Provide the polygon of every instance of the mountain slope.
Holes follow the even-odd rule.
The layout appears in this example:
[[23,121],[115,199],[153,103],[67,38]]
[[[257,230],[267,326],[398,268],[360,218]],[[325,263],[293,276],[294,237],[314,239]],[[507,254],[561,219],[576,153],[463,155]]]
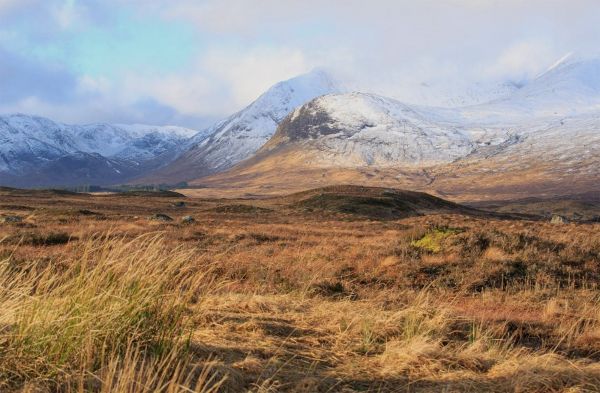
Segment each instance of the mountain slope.
[[274,137],[260,152],[267,152],[285,144],[300,144],[299,149],[318,151],[322,157],[323,165],[337,165],[346,167],[375,166],[385,167],[395,165],[416,166],[451,161],[470,153],[473,149],[469,135],[457,126],[442,126],[431,120],[427,113],[394,100],[371,94],[351,93],[328,95],[317,98],[297,109],[281,123]]
[[600,111],[600,58],[577,58],[573,56],[566,56],[539,76],[528,82],[511,94],[484,104],[470,106],[460,109],[461,121],[491,124],[511,124],[543,118],[562,116],[575,116]]
[[430,106],[448,108],[452,108],[484,104],[488,102],[505,98],[513,94],[523,87],[524,81],[517,82],[512,80],[504,81],[477,82],[472,84],[467,84],[467,82],[462,82],[443,79],[444,80],[433,80],[417,83],[417,80],[410,85],[403,85],[402,90],[393,92],[393,97],[400,101],[415,105]]
[[77,142],[74,135],[68,131],[61,125],[44,118],[21,115],[0,116],[0,172],[15,174],[23,173],[44,163],[69,153],[77,151]]
[[25,177],[21,176],[13,179],[6,184],[19,187],[54,187],[59,186],[64,187],[84,185],[108,185],[118,183],[122,180],[130,178],[138,174],[139,167],[130,164],[132,162],[107,158],[97,153],[76,152],[68,155],[62,156],[49,162],[45,165],[28,173]]
[[252,155],[271,138],[281,120],[297,107],[316,97],[344,90],[332,77],[322,70],[315,70],[309,73],[276,84],[245,109],[216,124],[204,133],[211,136],[205,137],[193,138],[190,148],[170,165],[149,177],[150,179],[171,180],[188,180],[227,169]]
[[[135,125],[112,125],[108,124],[70,125],[61,124],[42,117],[15,114],[0,117],[0,181],[5,184],[25,186],[88,184],[108,184],[125,181],[166,163],[175,158],[174,151],[197,132],[184,128]],[[80,171],[82,167],[90,170]]]
[[91,124],[82,126],[71,126],[78,142],[79,150],[90,153],[98,153],[108,157],[136,160],[144,160],[153,158],[170,150],[198,134],[196,131],[177,126],[157,126],[136,124],[132,125]]
[[[337,184],[359,184],[373,186],[402,188],[429,192],[455,200],[492,200],[522,198],[532,196],[547,197],[587,192],[600,192],[600,114],[554,119],[549,123],[544,120],[524,125],[522,129],[512,129],[513,137],[500,144],[472,144],[473,150],[469,153],[450,161],[422,161],[416,166],[402,156],[386,161],[378,158],[375,165],[370,165],[368,161],[358,159],[349,153],[358,149],[342,149],[332,152],[327,144],[327,135],[301,141],[286,136],[281,138],[279,134],[253,157],[239,164],[228,171],[192,181],[191,185],[202,186],[192,194],[202,196],[223,194],[233,196],[269,195]],[[280,128],[285,128],[285,120]]]
[[520,91],[504,101],[510,101],[526,107],[538,115],[542,114],[575,115],[600,109],[600,58],[578,59],[574,57],[566,57],[547,71],[525,86]]

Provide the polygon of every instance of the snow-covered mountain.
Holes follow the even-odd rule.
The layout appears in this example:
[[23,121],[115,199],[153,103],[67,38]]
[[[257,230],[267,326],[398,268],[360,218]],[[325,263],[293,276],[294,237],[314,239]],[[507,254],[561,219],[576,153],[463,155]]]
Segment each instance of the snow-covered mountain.
[[327,94],[340,92],[344,90],[340,83],[325,71],[317,69],[310,72],[274,85],[246,108],[219,122],[197,137],[192,138],[189,149],[167,167],[152,175],[152,178],[185,180],[224,170],[251,156],[271,138],[282,119],[297,107],[314,98]]
[[[516,151],[523,152],[522,160],[528,160],[525,147],[535,139],[536,147],[527,147],[541,156],[545,150],[555,160],[560,156],[566,161],[589,155],[600,126],[595,122],[600,116],[600,58],[580,58],[566,56],[543,73],[506,96],[483,104],[452,108],[441,108],[410,105],[372,94],[357,93],[328,95],[317,98],[297,109],[283,121],[274,137],[263,150],[290,143],[301,143],[302,149],[318,151],[323,165],[352,167],[361,166],[425,166],[450,162],[493,152],[496,156]],[[558,140],[556,135],[562,135],[563,140]]]
[[[328,159],[371,162],[395,162],[406,155],[405,163],[412,160],[415,165],[434,159],[440,161],[458,158],[474,146],[499,145],[515,139],[515,130],[535,117],[568,116],[597,110],[600,102],[600,58],[578,59],[567,56],[532,81],[477,84],[467,89],[442,88],[438,85],[423,85],[406,98],[406,102],[437,102],[441,107],[426,107],[412,104],[408,105],[379,96],[364,94],[344,95],[313,103],[315,105],[338,105],[317,112],[327,113],[338,120],[337,129],[347,131],[334,137],[326,137],[319,147],[335,153]],[[270,139],[279,123],[295,108],[317,97],[334,93],[345,93],[346,89],[325,72],[317,70],[274,86],[245,109],[218,123],[207,131],[210,136],[193,138],[190,148],[171,164],[155,174],[157,178],[176,178],[188,180],[225,170],[250,157]],[[358,132],[352,122],[353,115],[375,125]],[[414,132],[398,132],[405,127],[411,128]],[[372,146],[364,147],[369,138],[374,141]],[[419,117],[406,117],[411,111]]]
[[202,177],[189,183],[216,188],[238,188],[253,193],[297,187],[306,188],[335,183],[363,183],[427,189],[433,187],[439,191],[463,196],[470,191],[475,199],[485,193],[489,198],[518,195],[581,192],[600,189],[600,59],[583,59],[565,58],[542,74],[503,97],[482,104],[452,108],[428,107],[407,104],[377,95],[360,93],[332,94],[316,98],[296,109],[281,122],[273,138],[251,158],[243,161],[228,171],[209,177]]
[[575,115],[600,110],[600,58],[591,58],[583,59],[572,55],[564,58],[525,86],[513,95],[504,99],[502,103],[509,103],[513,106],[521,106],[525,108],[531,113],[537,115]]
[[[567,56],[539,76],[524,83],[495,86],[476,85],[469,97],[456,96],[457,107],[431,107],[408,104],[378,95],[355,92],[351,93],[325,71],[319,70],[276,84],[246,108],[198,134],[185,128],[101,124],[70,126],[33,116],[15,115],[0,117],[0,184],[107,184],[129,181],[145,183],[190,181],[194,184],[208,184],[207,175],[225,172],[223,184],[230,186],[244,177],[253,181],[276,182],[286,167],[285,181],[295,181],[292,172],[304,178],[313,171],[350,169],[344,176],[344,182],[351,182],[357,170],[368,181],[385,177],[380,171],[397,171],[390,184],[399,179],[427,177],[427,184],[442,184],[451,190],[450,182],[484,173],[500,182],[518,173],[517,181],[542,182],[558,182],[579,176],[585,184],[599,176],[598,141],[600,124],[600,58],[579,58]],[[486,97],[494,98],[488,102],[466,106],[462,104],[480,101]]]
[[[111,173],[114,175],[103,180],[101,176],[94,174],[81,179],[81,183],[88,183],[91,178],[100,182],[95,184],[108,184],[115,180],[126,180],[142,171],[164,164],[175,158],[172,152],[197,132],[179,127],[166,127],[135,125],[116,125],[106,124],[72,125],[61,124],[45,118],[20,114],[0,116],[0,173],[6,179],[19,179],[19,181],[4,180],[6,184],[37,185],[42,173],[47,173],[48,169],[58,162],[70,162],[68,157],[72,157],[79,167],[84,166],[85,157],[91,158],[94,163],[91,167],[98,169],[100,161],[108,169],[102,173]],[[70,181],[63,183],[59,182],[53,184],[79,184],[77,176],[63,174]],[[60,173],[48,176],[60,180]],[[71,172],[78,168],[72,167]]]
[[38,165],[57,158],[67,153],[77,151],[77,143],[72,133],[66,132],[65,127],[48,119],[23,115],[0,116],[0,171],[18,174]]
[[543,73],[508,95],[486,103],[461,108],[461,121],[495,124],[502,123],[520,123],[536,118],[542,118],[566,116],[573,116],[600,111],[600,57],[583,58],[570,55],[563,58]]
[[75,134],[80,147],[80,151],[98,153],[108,157],[115,157],[124,159],[141,160],[150,159],[167,151],[196,135],[198,132],[187,128],[172,126],[156,126],[136,124],[132,125],[116,124],[92,124],[81,126],[71,126],[72,130]]
[[393,165],[415,166],[449,162],[472,152],[474,148],[470,136],[458,125],[443,126],[437,123],[434,117],[424,108],[412,107],[395,100],[373,94],[357,93],[327,95],[317,98],[298,108],[282,121],[274,137],[262,150],[269,150],[283,144],[296,143],[304,150],[315,150],[320,152],[323,163],[347,167],[364,166],[376,166],[385,167]]
[[391,92],[393,97],[400,101],[414,105],[453,108],[483,104],[488,102],[505,98],[515,93],[523,87],[525,83],[524,81],[503,80],[498,81],[494,80],[486,82],[478,82],[471,84],[464,82],[445,80],[432,80],[419,83],[415,82],[411,84],[404,84],[400,90]]

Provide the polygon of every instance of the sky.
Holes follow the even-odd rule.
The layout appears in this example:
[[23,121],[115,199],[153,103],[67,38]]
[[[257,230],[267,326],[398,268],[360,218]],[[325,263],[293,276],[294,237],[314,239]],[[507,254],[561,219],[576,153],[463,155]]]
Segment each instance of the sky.
[[305,0],[0,0],[0,114],[19,112],[44,116],[66,123],[86,123],[97,122],[178,125],[199,129],[244,107],[275,83],[319,67],[324,68],[353,88],[411,101],[420,86],[447,86],[459,90],[477,83],[492,84],[508,80],[520,82],[533,78],[567,53],[595,56],[600,52],[600,1],[591,0]]

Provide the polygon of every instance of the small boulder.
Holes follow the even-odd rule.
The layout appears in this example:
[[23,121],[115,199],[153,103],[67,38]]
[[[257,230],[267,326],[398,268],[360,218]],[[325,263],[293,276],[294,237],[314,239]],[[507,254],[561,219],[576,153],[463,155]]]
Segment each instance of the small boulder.
[[551,223],[554,224],[565,224],[569,223],[569,220],[565,217],[560,215],[556,215],[556,214],[552,216]]
[[182,224],[191,224],[195,222],[196,220],[191,216],[184,216],[181,220]]
[[154,214],[148,218],[151,220],[156,221],[169,222],[174,220],[169,216],[165,214],[157,213],[158,214]]
[[174,207],[182,208],[186,206],[185,202],[181,201],[176,201],[178,202],[175,202],[171,205]]
[[1,217],[0,218],[0,223],[19,223],[23,221],[22,217],[16,216],[3,216]]

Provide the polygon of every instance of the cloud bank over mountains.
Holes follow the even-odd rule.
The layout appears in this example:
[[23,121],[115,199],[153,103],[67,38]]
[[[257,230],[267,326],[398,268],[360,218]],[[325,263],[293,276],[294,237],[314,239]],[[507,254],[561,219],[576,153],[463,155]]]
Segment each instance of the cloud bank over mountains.
[[274,83],[318,67],[324,67],[352,86],[409,102],[421,99],[421,88],[462,90],[477,83],[520,82],[535,77],[566,53],[572,52],[596,55],[600,34],[600,8],[594,0],[556,1],[495,1],[491,0],[403,1],[322,1],[160,0],[150,3],[139,0],[0,0],[0,73],[3,83],[0,99],[0,113],[24,112],[37,114],[72,123],[98,122],[173,124],[199,129],[245,106]]

